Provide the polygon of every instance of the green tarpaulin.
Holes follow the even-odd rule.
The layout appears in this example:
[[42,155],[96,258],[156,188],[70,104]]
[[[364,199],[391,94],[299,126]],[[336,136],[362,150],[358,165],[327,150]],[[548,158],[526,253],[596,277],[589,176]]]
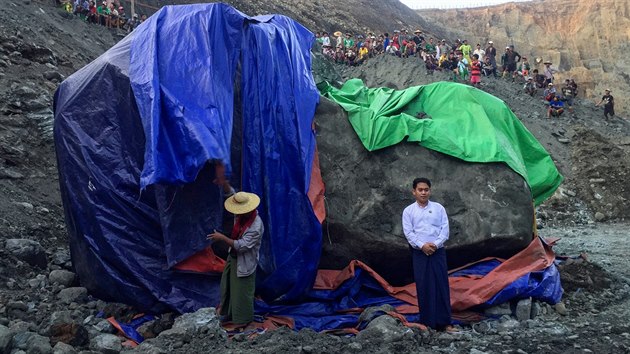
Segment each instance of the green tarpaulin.
[[367,88],[359,78],[347,81],[340,90],[328,84],[320,87],[322,94],[338,103],[348,112],[350,121],[363,144],[370,151],[381,149],[398,143],[406,139],[411,142],[416,142],[425,147],[470,162],[504,162],[527,181],[531,189],[536,206],[553,194],[563,179],[548,153],[517,118],[503,101],[485,92],[463,84],[441,82],[399,90],[384,88]]

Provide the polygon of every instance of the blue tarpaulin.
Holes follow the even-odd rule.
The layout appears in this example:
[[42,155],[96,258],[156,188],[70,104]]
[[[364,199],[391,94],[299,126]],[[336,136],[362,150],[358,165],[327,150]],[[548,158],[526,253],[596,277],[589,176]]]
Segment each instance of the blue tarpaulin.
[[[315,37],[297,22],[279,15],[250,18],[224,3],[164,7],[106,53],[64,81],[56,92],[54,133],[61,187],[73,263],[83,285],[102,298],[128,303],[150,312],[173,310],[184,312],[218,304],[218,275],[177,272],[173,266],[207,246],[206,234],[221,227],[223,202],[220,187],[213,184],[215,170],[211,164],[221,160],[228,172],[242,169],[242,174],[230,176],[233,183],[261,196],[260,214],[265,225],[256,290],[268,301],[297,299],[309,289],[315,276],[321,248],[321,228],[307,195],[316,139],[311,127],[319,96],[310,71],[310,48]],[[238,167],[231,162],[236,155]],[[235,120],[235,111],[243,112]]]
[[[347,311],[388,304],[394,307],[405,305],[416,305],[401,300],[393,296],[377,281],[367,272],[362,269],[357,269],[352,277],[346,280],[342,285],[335,289],[325,290],[311,290],[300,304],[294,305],[269,305],[262,301],[256,301],[255,306],[256,312],[261,315],[278,315],[290,317],[294,320],[296,330],[304,328],[310,328],[317,331],[360,327],[359,314]],[[541,271],[531,272],[526,274],[502,289],[497,289],[497,293],[489,300],[477,306],[473,310],[486,308],[507,302],[531,297],[536,300],[554,304],[561,300],[563,292],[560,279],[560,275],[556,266],[552,264]],[[500,265],[501,261],[494,259],[473,264],[449,275],[449,277],[478,276],[484,276]],[[418,320],[417,313],[404,315],[410,323]]]

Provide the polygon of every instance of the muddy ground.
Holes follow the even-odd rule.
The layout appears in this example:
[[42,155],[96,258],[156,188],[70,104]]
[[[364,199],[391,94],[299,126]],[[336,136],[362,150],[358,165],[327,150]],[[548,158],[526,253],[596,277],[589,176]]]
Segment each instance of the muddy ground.
[[[541,311],[534,319],[518,321],[509,316],[461,328],[462,334],[451,335],[411,330],[387,319],[362,336],[355,337],[280,330],[261,335],[252,340],[239,335],[230,341],[207,329],[187,335],[163,336],[140,347],[137,351],[156,352],[300,352],[313,353],[336,352],[408,352],[491,353],[582,352],[611,353],[630,352],[630,273],[626,256],[630,253],[627,176],[630,165],[630,126],[623,116],[605,122],[601,109],[594,108],[594,102],[578,100],[574,114],[548,121],[541,100],[520,93],[520,85],[498,80],[486,80],[481,88],[503,99],[527,127],[550,152],[566,179],[557,194],[536,210],[542,237],[561,237],[555,250],[560,254],[575,256],[585,252],[587,261],[580,257],[561,266],[565,292],[563,309],[537,304]],[[96,337],[106,341],[113,330],[93,315],[109,305],[80,292],[72,293],[66,290],[80,286],[76,279],[63,279],[72,269],[69,257],[51,132],[52,98],[58,83],[111,47],[126,33],[89,25],[50,6],[48,2],[26,1],[8,3],[0,14],[0,196],[0,352],[47,352],[59,339],[45,345],[51,336],[51,325],[57,323],[78,324],[64,329],[74,340],[72,349],[57,343],[57,352],[87,351],[116,352],[123,348],[115,345],[111,348],[95,344]],[[342,78],[360,77],[369,85],[400,88],[447,79],[445,74],[426,75],[423,65],[416,60],[381,57],[355,68],[336,67]],[[9,238],[34,240],[31,264],[8,249],[6,243]]]

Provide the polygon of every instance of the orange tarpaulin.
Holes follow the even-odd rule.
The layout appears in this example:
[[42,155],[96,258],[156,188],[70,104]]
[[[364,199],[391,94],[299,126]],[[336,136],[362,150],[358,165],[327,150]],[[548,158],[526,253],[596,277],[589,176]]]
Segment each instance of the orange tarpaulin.
[[527,248],[505,261],[486,275],[482,277],[449,277],[449,281],[451,297],[451,303],[453,311],[461,311],[483,303],[491,299],[494,295],[517,279],[528,273],[545,269],[553,263],[555,256],[550,246],[542,242],[541,238],[537,237],[530,244]]
[[[449,276],[451,304],[453,311],[463,311],[475,306],[482,304],[490,299],[501,290],[519,278],[528,273],[545,269],[553,263],[555,256],[550,246],[537,237],[533,239],[527,248],[510,258],[484,276]],[[400,287],[392,286],[369,266],[357,260],[353,260],[344,270],[319,270],[313,288],[317,290],[335,289],[345,281],[353,277],[357,268],[362,269],[372,276],[392,297],[408,303],[411,307],[399,306],[405,313],[409,313],[417,308],[417,303],[415,283]]]
[[314,212],[320,223],[323,223],[326,217],[325,203],[324,201],[325,195],[324,197],[325,188],[321,174],[317,147],[316,146],[312,165],[310,183],[307,195],[313,207]]

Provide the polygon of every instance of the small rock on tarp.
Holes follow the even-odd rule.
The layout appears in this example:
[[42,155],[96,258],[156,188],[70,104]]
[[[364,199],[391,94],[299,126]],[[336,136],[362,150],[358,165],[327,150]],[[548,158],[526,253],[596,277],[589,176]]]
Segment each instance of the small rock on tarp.
[[372,320],[365,329],[357,334],[357,340],[362,341],[368,341],[374,339],[378,339],[380,343],[390,343],[400,341],[407,332],[411,331],[410,329],[402,325],[399,320],[387,315],[382,315]]

